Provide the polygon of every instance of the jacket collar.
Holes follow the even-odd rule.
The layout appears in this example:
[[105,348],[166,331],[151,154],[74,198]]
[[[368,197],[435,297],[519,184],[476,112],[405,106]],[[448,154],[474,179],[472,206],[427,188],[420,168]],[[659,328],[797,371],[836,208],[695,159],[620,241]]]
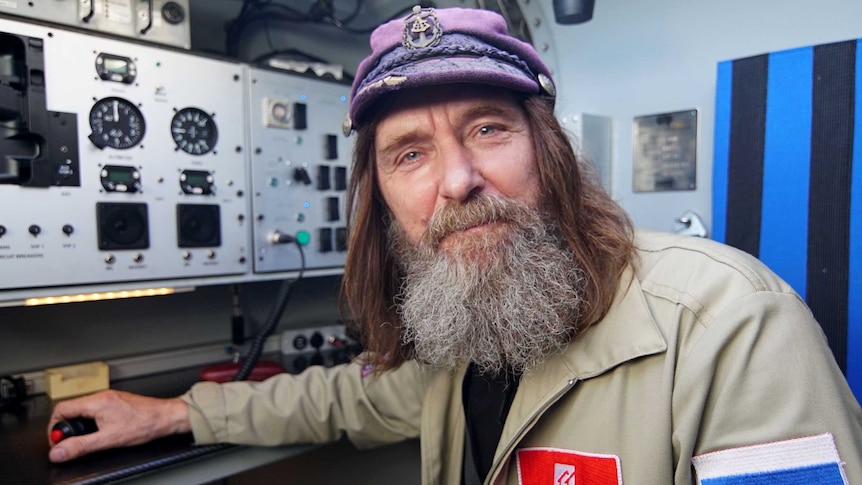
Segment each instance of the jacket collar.
[[[500,459],[502,453],[509,454],[511,448],[532,426],[541,414],[578,382],[600,375],[619,365],[634,359],[666,351],[667,345],[644,299],[640,284],[630,267],[622,275],[614,302],[606,316],[574,339],[563,353],[551,357],[542,365],[522,377],[508,416],[498,447],[496,461]],[[493,467],[492,473],[499,467]]]
[[[599,375],[625,362],[644,356],[667,351],[667,344],[645,301],[640,283],[629,266],[621,277],[616,296],[610,310],[602,320],[587,329],[573,340],[566,350],[556,359],[550,359],[545,367],[558,368],[561,363],[569,370],[569,377],[581,380]],[[537,373],[546,372],[538,368]]]

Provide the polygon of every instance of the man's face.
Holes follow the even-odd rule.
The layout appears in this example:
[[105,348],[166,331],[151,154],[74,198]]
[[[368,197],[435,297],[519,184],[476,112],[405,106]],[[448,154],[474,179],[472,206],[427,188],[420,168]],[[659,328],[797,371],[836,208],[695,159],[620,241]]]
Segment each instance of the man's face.
[[[509,91],[486,86],[458,85],[423,89],[401,94],[377,128],[375,135],[377,181],[387,205],[410,243],[418,243],[433,215],[447,205],[461,205],[480,195],[490,195],[517,200],[535,208],[538,203],[539,185],[536,161],[526,114]],[[490,236],[503,229],[497,221],[470,227],[445,236],[439,243],[439,248],[445,251],[460,244],[460,239],[478,236]]]
[[386,112],[375,133],[375,156],[379,186],[394,219],[387,235],[402,276],[396,300],[403,327],[402,339],[413,344],[415,359],[434,368],[450,368],[466,362],[474,362],[482,372],[498,374],[508,369],[519,373],[535,367],[549,355],[561,350],[572,336],[580,310],[583,279],[572,254],[539,208],[539,180],[527,115],[509,91],[487,87],[451,86],[400,94]]

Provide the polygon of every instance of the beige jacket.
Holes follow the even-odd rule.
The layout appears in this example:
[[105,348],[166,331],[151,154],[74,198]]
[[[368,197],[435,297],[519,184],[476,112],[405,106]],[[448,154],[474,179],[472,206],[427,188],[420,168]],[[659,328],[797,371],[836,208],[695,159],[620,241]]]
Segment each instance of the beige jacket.
[[[541,447],[617,457],[624,484],[696,484],[692,456],[717,450],[826,433],[833,434],[850,484],[862,484],[862,412],[834,361],[821,330],[800,298],[783,282],[752,257],[711,241],[656,233],[638,233],[639,263],[622,280],[614,305],[604,319],[575,339],[563,354],[554,356],[521,380],[498,445],[495,461],[486,484],[519,484],[519,448]],[[359,446],[371,446],[421,436],[423,484],[459,485],[465,437],[461,385],[464,372],[431,372],[409,363],[379,377],[364,377],[361,366],[353,364],[332,368],[312,368],[299,376],[277,376],[263,383],[197,384],[183,397],[190,405],[193,430],[197,443],[228,442],[263,445],[333,441],[345,434]]]

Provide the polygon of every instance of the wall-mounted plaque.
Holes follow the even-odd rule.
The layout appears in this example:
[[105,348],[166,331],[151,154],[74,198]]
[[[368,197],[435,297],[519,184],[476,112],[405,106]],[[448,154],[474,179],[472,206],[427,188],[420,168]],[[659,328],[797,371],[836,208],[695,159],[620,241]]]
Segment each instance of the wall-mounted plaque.
[[696,186],[697,110],[684,111],[635,117],[633,127],[633,191],[640,192],[694,190]]

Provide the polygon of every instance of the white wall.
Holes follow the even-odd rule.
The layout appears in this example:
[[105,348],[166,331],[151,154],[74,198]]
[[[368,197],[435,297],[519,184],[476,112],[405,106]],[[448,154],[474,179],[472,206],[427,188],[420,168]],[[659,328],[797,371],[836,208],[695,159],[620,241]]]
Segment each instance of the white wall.
[[[862,1],[853,0],[597,0],[592,21],[579,25],[561,26],[554,23],[550,0],[540,2],[544,19],[541,29],[553,39],[547,54],[549,63],[555,66],[559,95],[557,111],[563,121],[580,112],[607,116],[613,119],[612,194],[630,213],[637,226],[662,230],[673,230],[675,217],[692,208],[703,217],[708,227],[712,225],[711,196],[716,68],[717,62],[793,48],[858,38],[862,37]],[[691,109],[699,109],[697,190],[681,192],[634,193],[632,189],[632,123],[635,116]]]

